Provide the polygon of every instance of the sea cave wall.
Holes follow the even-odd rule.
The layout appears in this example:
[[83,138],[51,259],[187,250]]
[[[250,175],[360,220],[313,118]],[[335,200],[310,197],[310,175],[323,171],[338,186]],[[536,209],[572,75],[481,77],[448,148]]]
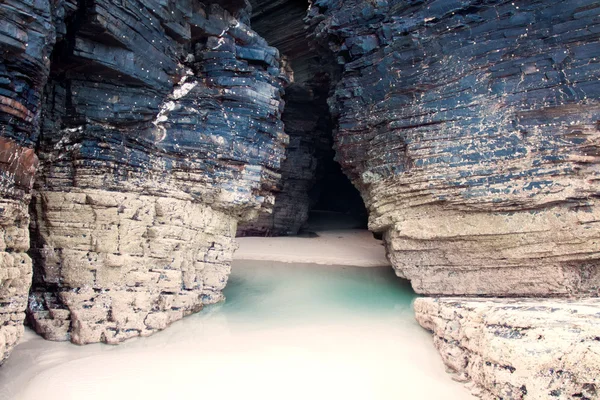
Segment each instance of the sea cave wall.
[[2,332],[4,358],[20,336],[33,268],[33,283],[27,309],[28,321],[38,333],[51,340],[70,340],[79,344],[98,342],[116,343],[130,337],[148,335],[208,304],[221,300],[233,252],[237,221],[255,217],[261,208],[273,206],[272,188],[276,186],[288,139],[281,120],[284,103],[281,96],[289,78],[279,62],[279,52],[248,27],[250,8],[248,2],[140,1],[93,1],[5,2],[1,4],[0,48],[4,60],[0,72],[2,137],[3,247],[0,281],[2,285]]
[[293,83],[287,87],[284,98],[286,106],[282,116],[286,132],[289,137],[289,143],[286,149],[286,159],[282,162],[281,173],[281,180],[273,191],[274,199],[274,205],[271,209],[263,208],[257,219],[240,224],[237,231],[238,236],[281,236],[297,234],[308,219],[311,206],[318,195],[315,191],[315,184],[317,180],[317,168],[319,159],[323,159],[324,149],[328,148],[329,116],[327,108],[327,94],[300,83]]
[[319,172],[318,168],[325,164],[321,161],[325,156],[326,151],[331,148],[331,127],[327,101],[330,82],[324,80],[317,57],[312,51],[306,34],[304,20],[309,2],[305,0],[290,1],[286,0],[251,0],[251,25],[271,45],[277,48],[285,60],[285,66],[291,81],[284,96],[286,106],[282,116],[286,133],[289,137],[289,144],[286,150],[286,158],[282,166],[280,182],[274,190],[274,207],[270,209],[263,208],[258,218],[239,225],[238,236],[273,236],[297,234],[308,219],[309,211],[319,195],[315,186]]
[[315,0],[307,13],[314,49],[343,67],[329,101],[337,127],[334,133],[337,160],[362,195],[369,212],[369,229],[383,234],[388,256],[398,276],[409,279],[416,292],[429,296],[417,299],[414,307],[418,322],[430,331],[448,369],[483,399],[595,399],[599,397],[600,333],[594,320],[600,311],[600,9],[598,1],[473,1]]
[[369,211],[369,229],[384,233],[388,254],[399,276],[409,278],[418,293],[438,295],[598,295],[600,288],[600,203],[600,86],[599,7],[596,1],[357,1],[316,0],[309,12],[315,42],[344,66],[330,103],[337,121],[336,144],[337,160],[362,194]]
[[[594,398],[600,391],[597,373],[600,336],[595,319],[600,288],[600,5],[597,1],[361,0],[268,1],[92,0],[6,0],[0,4],[0,301],[0,363],[22,335],[24,319],[46,339],[113,343],[163,330],[169,323],[222,299],[239,223],[261,216],[258,222],[244,224],[240,232],[295,234],[305,220],[312,200],[309,194],[318,173],[319,152],[326,148],[331,127],[337,160],[361,195],[369,212],[369,228],[384,238],[389,259],[399,276],[409,279],[417,292],[428,295],[414,303],[418,321],[431,332],[447,366],[463,381],[470,381],[481,398]],[[581,354],[579,363],[567,354]]]

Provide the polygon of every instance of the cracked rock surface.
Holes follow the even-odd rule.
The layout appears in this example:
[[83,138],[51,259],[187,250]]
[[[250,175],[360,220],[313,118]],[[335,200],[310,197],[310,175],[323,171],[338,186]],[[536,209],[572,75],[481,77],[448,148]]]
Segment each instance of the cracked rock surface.
[[384,233],[389,255],[398,274],[411,280],[416,292],[440,295],[544,295],[599,294],[600,232],[600,129],[600,56],[598,21],[600,7],[596,1],[418,1],[351,1],[319,0],[308,11],[315,45],[341,65],[342,71],[330,103],[339,125],[335,136],[338,161],[360,191],[369,211],[370,229]]
[[236,218],[205,205],[173,198],[87,189],[81,190],[76,189],[69,192],[45,192],[37,198],[36,208],[44,216],[38,220],[38,232],[45,246],[40,250],[45,290],[34,290],[29,308],[30,315],[34,328],[49,340],[69,340],[78,344],[100,342],[115,343],[134,336],[144,336],[165,328],[172,322],[201,309],[203,305],[220,301],[228,275],[233,251]]
[[417,298],[414,305],[417,320],[425,328],[433,332],[435,345],[439,351],[445,364],[458,381],[469,382],[474,393],[483,399],[600,399],[600,299],[571,300],[523,298],[516,299],[438,298]]
[[50,66],[48,57],[54,43],[55,31],[50,3],[45,1],[27,2],[7,0],[0,4],[0,196],[0,365],[4,362],[22,335],[25,312],[32,274],[32,261],[27,252],[30,246],[28,205],[31,198],[31,190],[38,162],[33,146],[35,136],[39,128],[41,107],[40,100]]
[[98,342],[116,343],[134,336],[150,334],[191,313],[222,299],[221,290],[227,282],[237,221],[255,216],[260,208],[273,206],[271,191],[277,181],[287,139],[281,120],[283,88],[287,79],[279,65],[279,53],[249,28],[245,4],[224,3],[127,1],[117,7],[113,2],[99,0],[80,4],[66,19],[66,32],[57,42],[45,96],[43,123],[39,143],[40,169],[36,183],[31,253],[35,261],[34,280],[28,314],[33,327],[48,340],[70,340],[79,344]]

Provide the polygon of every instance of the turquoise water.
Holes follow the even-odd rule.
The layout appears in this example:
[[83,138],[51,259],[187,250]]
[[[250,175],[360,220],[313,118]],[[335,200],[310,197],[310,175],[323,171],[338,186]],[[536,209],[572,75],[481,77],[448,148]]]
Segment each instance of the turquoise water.
[[291,264],[259,261],[234,262],[229,282],[224,292],[227,299],[224,304],[215,306],[224,312],[242,318],[259,318],[276,319],[283,323],[287,321],[306,322],[319,318],[333,318],[347,314],[368,312],[373,314],[382,315],[388,314],[397,316],[397,312],[411,312],[411,303],[416,296],[408,281],[398,279],[390,267],[368,268],[306,264]]
[[450,400],[471,398],[467,391],[446,374],[429,333],[418,326],[411,310],[411,303],[415,296],[408,283],[397,278],[390,268],[358,268],[260,262],[235,262],[225,293],[227,300],[176,323],[164,331],[147,338],[134,339],[117,346],[97,344],[80,347],[67,343],[46,342],[29,331],[0,372],[0,399],[20,400],[59,399],[199,399],[208,397],[222,399],[409,399],[418,398]]

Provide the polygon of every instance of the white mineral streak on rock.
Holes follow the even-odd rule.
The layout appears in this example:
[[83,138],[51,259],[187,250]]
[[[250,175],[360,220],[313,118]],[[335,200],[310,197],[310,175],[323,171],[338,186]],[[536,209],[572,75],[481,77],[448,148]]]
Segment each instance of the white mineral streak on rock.
[[174,100],[178,100],[189,94],[192,89],[198,85],[198,81],[190,82],[186,82],[189,77],[193,76],[193,72],[190,68],[186,68],[180,65],[181,68],[185,68],[185,74],[181,79],[167,98],[168,100],[161,105],[158,114],[152,122],[159,132],[158,142],[162,142],[166,137],[167,133],[166,129],[162,124],[168,120],[169,113],[175,109],[177,105]]
[[[185,82],[181,84],[180,85],[180,86],[175,88],[171,96],[171,97],[175,99],[179,99],[185,96],[196,86],[197,86],[198,82]],[[183,81],[188,77],[184,77],[182,81]]]

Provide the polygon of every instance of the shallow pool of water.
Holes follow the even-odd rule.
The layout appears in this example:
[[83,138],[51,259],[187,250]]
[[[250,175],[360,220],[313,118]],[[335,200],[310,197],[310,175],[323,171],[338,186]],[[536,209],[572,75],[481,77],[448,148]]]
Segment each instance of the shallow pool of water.
[[243,261],[235,263],[225,292],[227,300],[177,322],[166,330],[147,338],[134,339],[117,346],[99,344],[83,346],[45,341],[29,331],[0,371],[0,399],[20,400],[61,399],[198,399],[211,397],[222,399],[439,399],[448,400],[472,398],[462,385],[451,380],[433,346],[430,334],[418,326],[410,309],[414,294],[407,283],[395,277],[391,268],[359,268]]

